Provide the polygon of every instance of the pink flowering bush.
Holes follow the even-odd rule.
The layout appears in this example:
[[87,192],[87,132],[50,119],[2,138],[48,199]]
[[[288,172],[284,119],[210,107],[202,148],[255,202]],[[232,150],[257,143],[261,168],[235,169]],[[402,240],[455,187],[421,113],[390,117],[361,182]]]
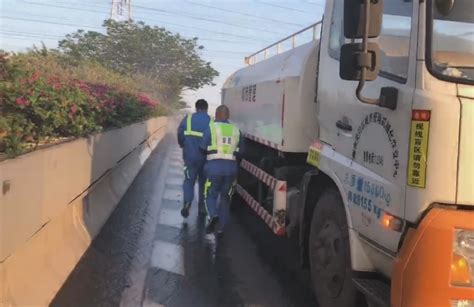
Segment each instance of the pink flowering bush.
[[0,54],[0,151],[12,156],[22,153],[27,146],[43,144],[63,138],[80,137],[95,133],[110,128],[119,127],[149,118],[163,113],[163,109],[159,103],[143,94],[139,94],[101,84],[93,84],[83,81],[30,69],[25,65],[14,64],[4,55]]

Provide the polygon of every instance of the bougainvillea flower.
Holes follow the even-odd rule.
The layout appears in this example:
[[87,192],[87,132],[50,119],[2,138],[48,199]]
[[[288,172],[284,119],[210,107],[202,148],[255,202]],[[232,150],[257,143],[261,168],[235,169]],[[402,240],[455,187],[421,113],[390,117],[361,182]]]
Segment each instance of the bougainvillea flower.
[[29,104],[28,100],[24,97],[23,96],[16,99],[16,104],[19,106],[27,106]]
[[40,78],[40,74],[38,72],[34,72],[36,73],[33,73],[30,79],[30,82],[34,82],[38,80]]
[[78,109],[77,105],[73,105],[70,109],[71,113],[73,114],[77,113]]
[[157,104],[157,102],[152,100],[147,96],[142,94],[138,96],[140,103],[141,103],[147,106],[151,107],[155,107]]

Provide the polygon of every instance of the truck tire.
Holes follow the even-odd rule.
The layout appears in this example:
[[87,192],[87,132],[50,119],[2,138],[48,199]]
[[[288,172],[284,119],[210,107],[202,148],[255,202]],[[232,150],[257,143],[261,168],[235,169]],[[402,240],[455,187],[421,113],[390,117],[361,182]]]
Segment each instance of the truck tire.
[[317,299],[321,307],[328,307],[332,306],[345,307],[357,307],[365,305],[357,291],[352,281],[353,274],[351,264],[349,240],[345,210],[339,192],[333,189],[330,189],[323,192],[316,205],[313,215],[311,223],[309,242],[309,248],[310,268],[312,283]]

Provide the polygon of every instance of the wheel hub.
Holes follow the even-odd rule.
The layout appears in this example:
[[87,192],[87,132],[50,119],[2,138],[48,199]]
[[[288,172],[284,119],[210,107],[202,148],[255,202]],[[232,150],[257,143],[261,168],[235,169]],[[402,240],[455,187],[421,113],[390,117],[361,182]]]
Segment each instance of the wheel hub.
[[332,220],[328,220],[322,226],[317,235],[317,239],[312,243],[313,253],[315,259],[314,263],[315,269],[318,273],[319,279],[314,281],[323,285],[327,292],[328,296],[332,298],[337,297],[342,290],[344,283],[346,266],[343,245],[342,233],[340,227]]

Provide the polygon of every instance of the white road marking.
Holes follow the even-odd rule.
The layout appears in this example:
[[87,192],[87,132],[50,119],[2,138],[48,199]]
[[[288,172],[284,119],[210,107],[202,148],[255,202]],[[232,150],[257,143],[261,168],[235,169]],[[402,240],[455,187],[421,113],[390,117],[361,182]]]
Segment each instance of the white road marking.
[[182,201],[183,199],[183,194],[182,190],[168,189],[163,193],[163,199],[170,200],[178,201]]
[[184,258],[184,249],[182,246],[163,241],[156,241],[153,250],[152,254],[151,263],[153,267],[162,269],[166,271],[178,274],[183,276],[185,275]]
[[177,161],[174,161],[169,163],[170,167],[174,167],[183,168],[184,166],[185,165],[181,162]]
[[179,175],[184,176],[184,171],[182,167],[181,168],[175,167],[170,167],[168,170],[168,176],[173,175]]
[[152,301],[151,302],[148,298],[143,302],[142,307],[165,307],[165,305],[159,304]]
[[169,226],[179,228],[181,227],[183,222],[183,218],[180,213],[180,206],[177,205],[175,210],[162,208],[160,214],[159,220],[158,223],[160,224]]
[[175,185],[182,185],[183,183],[184,177],[168,177],[166,180],[166,184]]
[[[153,250],[149,243],[155,241],[155,233],[159,218],[160,211],[163,200],[163,192],[166,186],[165,181],[167,176],[168,168],[169,155],[166,155],[163,159],[162,164],[157,175],[157,180],[150,184],[154,185],[150,203],[154,205],[150,207],[150,218],[149,223],[145,223],[142,236],[139,239],[139,246],[150,246],[150,248],[147,247],[143,252],[137,252],[132,261],[132,270],[129,274],[131,285],[124,290],[121,297],[120,307],[129,307],[142,306],[143,292],[146,289],[145,284],[146,276],[149,268],[150,258]],[[157,307],[162,305],[154,303],[156,305],[148,304],[143,306],[152,307]]]
[[182,154],[180,153],[178,153],[174,152],[170,154],[170,161],[178,161],[182,162],[183,160]]

